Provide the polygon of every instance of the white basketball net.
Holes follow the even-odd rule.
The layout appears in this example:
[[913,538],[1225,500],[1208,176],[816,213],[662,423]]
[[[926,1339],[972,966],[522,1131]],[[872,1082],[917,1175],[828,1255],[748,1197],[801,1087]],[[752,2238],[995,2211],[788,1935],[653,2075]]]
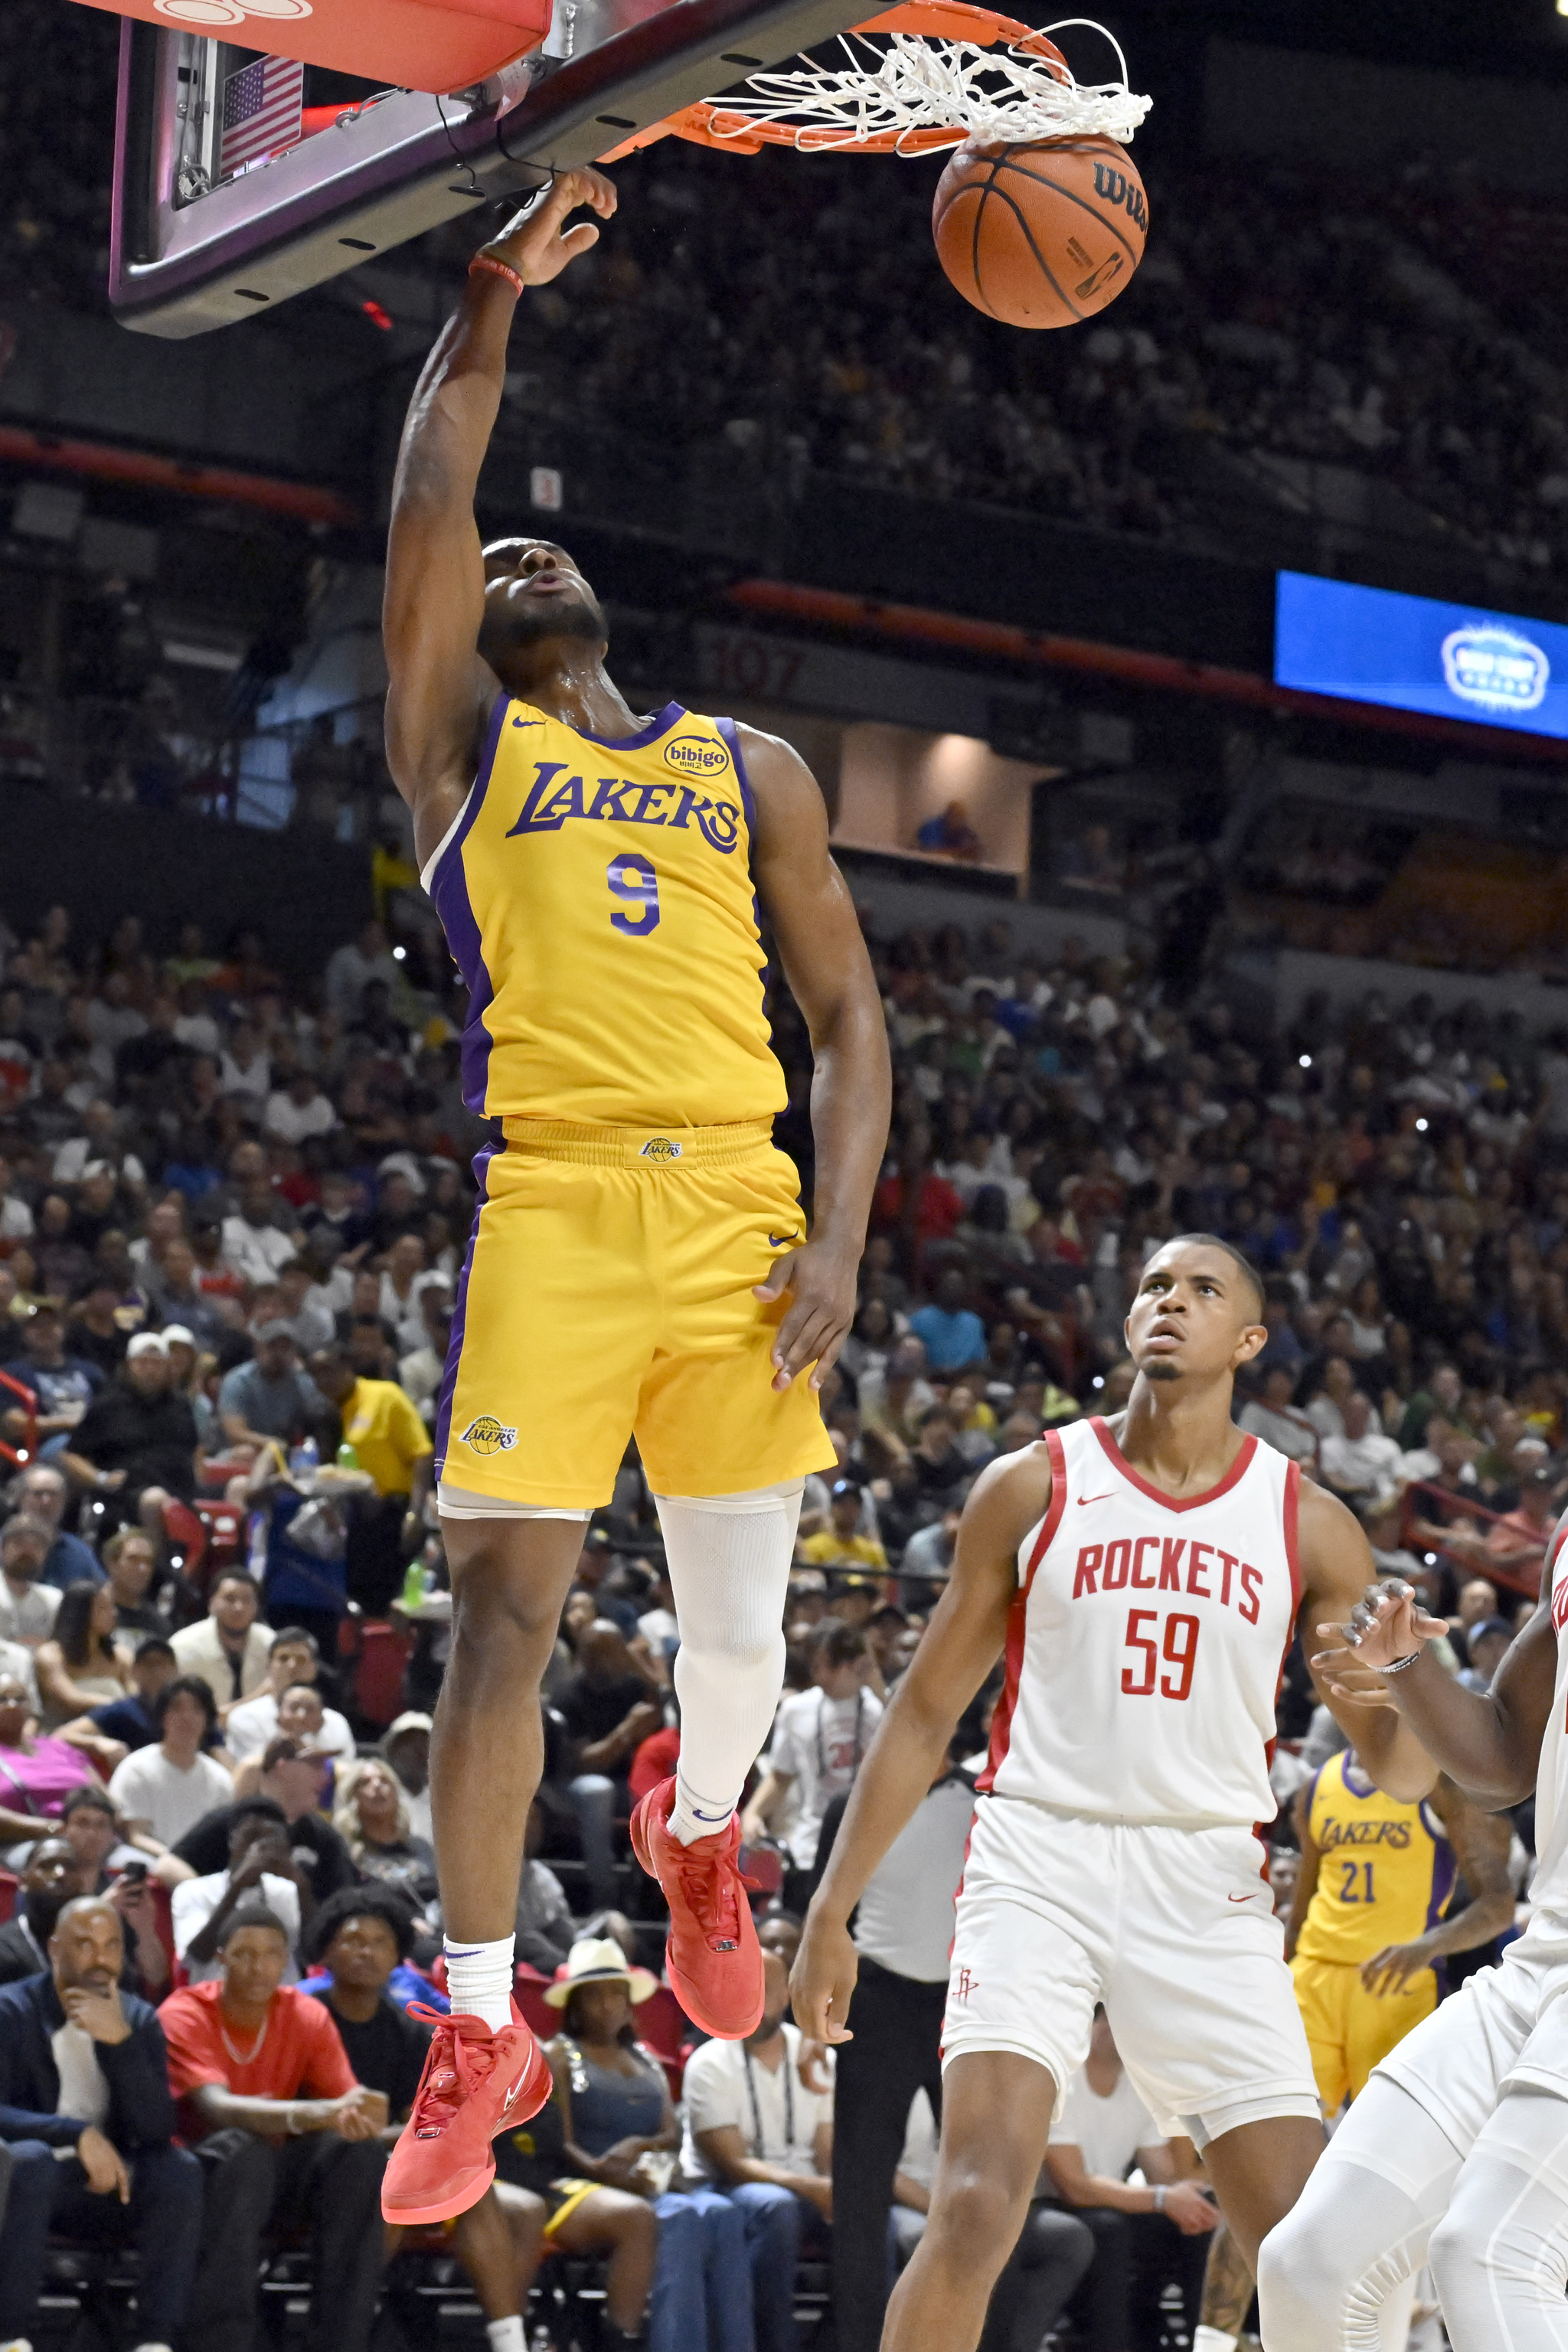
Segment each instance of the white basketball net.
[[765,121],[794,126],[813,150],[861,144],[874,138],[940,127],[961,131],[980,142],[1014,142],[1099,134],[1124,143],[1149,112],[1152,100],[1129,90],[1124,56],[1113,37],[1091,20],[1074,19],[1044,28],[1048,35],[1078,25],[1101,33],[1116,52],[1121,77],[1098,85],[1082,85],[1063,67],[1000,42],[988,49],[961,37],[852,32],[837,37],[844,64],[826,67],[802,56],[799,70],[758,72],[748,77],[742,93],[714,101],[713,136],[743,136],[748,124]]

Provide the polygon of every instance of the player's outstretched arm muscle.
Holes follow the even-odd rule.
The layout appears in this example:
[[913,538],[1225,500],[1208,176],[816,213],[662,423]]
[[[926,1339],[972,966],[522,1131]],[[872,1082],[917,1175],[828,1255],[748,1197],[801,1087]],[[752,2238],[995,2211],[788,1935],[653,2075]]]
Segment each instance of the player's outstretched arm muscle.
[[1323,1488],[1303,1480],[1300,1489],[1299,1549],[1304,1591],[1300,1622],[1316,1689],[1354,1745],[1358,1757],[1376,1784],[1401,1801],[1413,1802],[1427,1796],[1436,1782],[1436,1766],[1413,1729],[1387,1704],[1367,1704],[1375,1697],[1369,1680],[1365,1696],[1324,1675],[1313,1652],[1312,1632],[1321,1618],[1347,1615],[1377,1575],[1365,1531],[1344,1504]]
[[813,1224],[809,1244],[778,1261],[758,1295],[772,1301],[788,1289],[792,1299],[774,1340],[775,1388],[784,1388],[809,1364],[816,1387],[836,1359],[853,1318],[858,1265],[890,1117],[891,1080],[885,1022],[870,961],[849,893],[830,855],[826,806],[811,772],[791,745],[746,727],[739,732],[756,804],[755,880],[773,929],[783,969],[810,1031],[815,1063],[811,1103],[816,1160]]
[[[1428,1644],[1448,1633],[1447,1623],[1423,1612],[1411,1587],[1397,1579],[1369,1582],[1350,1609],[1337,1605],[1308,1614],[1318,1633],[1333,1644],[1312,1659],[1312,1668],[1338,1717],[1351,1729],[1370,1771],[1362,1727],[1369,1705],[1394,1712],[1437,1765],[1483,1810],[1497,1811],[1521,1801],[1533,1787],[1554,1695],[1557,1643],[1548,1598],[1506,1654],[1489,1694],[1474,1694],[1460,1687],[1432,1655]],[[1394,1675],[1383,1670],[1413,1654],[1416,1662]],[[1555,1536],[1547,1559],[1555,1557]]]
[[[386,719],[388,762],[398,790],[415,809],[420,857],[435,848],[472,780],[476,731],[495,681],[486,681],[476,653],[486,583],[473,499],[504,385],[506,352],[518,291],[510,279],[488,270],[468,276],[458,306],[429,354],[405,418],[395,479],[384,603],[384,635],[390,680]],[[585,204],[606,218],[615,210],[615,190],[602,175],[587,168],[563,173],[483,251],[531,285],[546,283],[597,240],[598,229],[587,222],[562,233],[566,214]]]
[[1016,1591],[1017,1547],[1048,1506],[1051,1476],[1043,1445],[993,1464],[975,1483],[961,1520],[952,1576],[917,1652],[881,1719],[860,1769],[809,1915],[792,1979],[793,2009],[803,2032],[816,2040],[837,2042],[851,2038],[844,2026],[858,1968],[847,1922],[872,1873],[940,1774],[959,1717],[983,1683],[1002,1648]]

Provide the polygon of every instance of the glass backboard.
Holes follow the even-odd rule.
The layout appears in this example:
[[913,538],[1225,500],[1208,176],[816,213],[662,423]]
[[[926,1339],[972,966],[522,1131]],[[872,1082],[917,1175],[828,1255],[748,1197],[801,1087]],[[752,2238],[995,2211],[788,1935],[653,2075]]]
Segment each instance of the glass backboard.
[[328,0],[129,0],[141,13],[122,21],[110,295],[122,323],[142,331],[180,339],[256,313],[470,210],[539,185],[547,171],[605,158],[666,117],[858,21],[853,0],[554,0],[549,23],[526,21],[551,0],[469,0],[474,16],[426,0],[391,0],[394,8],[441,23],[448,47],[420,60],[427,81],[455,61],[470,67],[488,51],[495,63],[479,78],[437,90],[378,80],[370,49],[387,54],[382,34],[363,51],[365,71],[350,77],[341,59],[360,53],[321,37]]

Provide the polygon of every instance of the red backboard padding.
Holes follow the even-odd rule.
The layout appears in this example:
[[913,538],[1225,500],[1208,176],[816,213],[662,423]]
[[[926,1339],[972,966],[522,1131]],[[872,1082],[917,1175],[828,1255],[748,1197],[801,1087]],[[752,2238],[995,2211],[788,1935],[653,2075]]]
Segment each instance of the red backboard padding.
[[82,0],[170,31],[188,31],[363,77],[387,85],[437,93],[468,87],[538,46],[551,26],[551,0]]

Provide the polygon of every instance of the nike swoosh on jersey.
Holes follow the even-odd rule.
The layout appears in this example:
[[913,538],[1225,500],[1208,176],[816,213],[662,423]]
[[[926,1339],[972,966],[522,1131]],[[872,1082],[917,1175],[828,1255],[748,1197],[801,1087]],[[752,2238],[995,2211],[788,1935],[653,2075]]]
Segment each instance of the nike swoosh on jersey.
[[1245,1895],[1238,1895],[1234,1894],[1227,1895],[1227,1901],[1234,1904],[1249,1902],[1255,1898],[1255,1893],[1249,1893]]
[[542,719],[525,721],[519,718],[514,718],[511,723],[514,729],[524,729],[541,726],[544,723]]
[[781,1246],[784,1244],[797,1241],[800,1237],[797,1234],[790,1233],[781,1236],[773,1234],[770,1232],[768,1238],[771,1245]]
[[1108,1490],[1106,1494],[1091,1497],[1079,1496],[1077,1499],[1080,1507],[1104,1500],[1113,1498],[1111,1491]]

